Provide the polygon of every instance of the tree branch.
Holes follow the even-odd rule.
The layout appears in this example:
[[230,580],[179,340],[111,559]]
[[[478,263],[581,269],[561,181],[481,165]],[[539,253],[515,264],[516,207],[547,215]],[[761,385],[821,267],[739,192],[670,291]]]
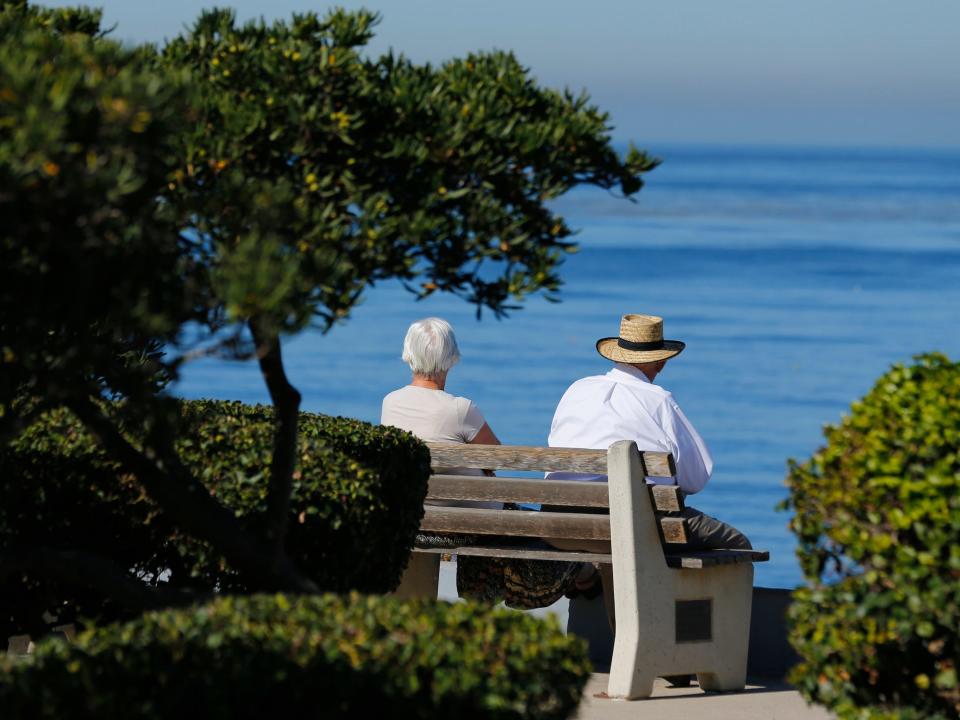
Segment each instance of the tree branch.
[[252,319],[249,324],[256,345],[259,366],[275,408],[275,435],[266,513],[266,536],[276,552],[282,553],[286,536],[292,489],[292,478],[296,462],[299,410],[301,395],[290,383],[286,376],[282,358],[280,342],[275,333],[266,331],[257,319]]
[[110,418],[89,398],[72,398],[68,405],[82,422],[100,439],[108,453],[121,462],[125,469],[134,474],[149,496],[162,507],[181,528],[198,538],[206,540],[221,552],[232,565],[258,584],[261,590],[317,592],[316,585],[297,570],[285,554],[266,550],[239,522],[231,511],[219,503],[169,449],[161,457],[154,448],[137,449],[123,436]]

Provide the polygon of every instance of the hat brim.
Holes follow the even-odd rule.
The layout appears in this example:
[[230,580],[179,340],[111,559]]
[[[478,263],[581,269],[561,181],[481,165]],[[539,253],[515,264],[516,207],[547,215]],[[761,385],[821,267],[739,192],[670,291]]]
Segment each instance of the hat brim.
[[630,350],[620,347],[617,336],[611,338],[603,338],[597,341],[596,348],[599,354],[608,359],[616,362],[635,363],[655,362],[671,358],[682,352],[685,347],[685,342],[674,340],[664,340],[662,349],[643,351]]

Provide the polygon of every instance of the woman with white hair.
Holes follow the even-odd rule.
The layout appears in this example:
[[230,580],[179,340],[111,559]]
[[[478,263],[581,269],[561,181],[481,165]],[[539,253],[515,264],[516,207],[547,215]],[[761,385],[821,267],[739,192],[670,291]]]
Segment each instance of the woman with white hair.
[[[476,405],[467,398],[455,396],[445,391],[448,372],[461,358],[452,327],[443,319],[432,317],[411,323],[404,341],[402,358],[410,367],[413,376],[410,384],[388,394],[382,403],[381,424],[394,426],[412,433],[425,442],[451,442],[495,445],[500,443]],[[503,601],[511,606],[524,609],[548,606],[560,598],[571,585],[578,569],[576,564],[551,561],[509,560],[494,558],[459,556],[457,566],[457,586],[460,596],[492,603]],[[453,554],[457,545],[478,543],[477,537],[419,534],[417,545],[450,547]],[[501,509],[500,503],[427,501],[437,504]],[[487,471],[465,468],[436,468],[445,474],[480,475]]]
[[395,426],[413,433],[423,441],[472,443],[489,445],[500,444],[477,406],[467,398],[455,396],[444,391],[449,370],[461,359],[453,329],[447,321],[434,317],[412,322],[404,339],[402,359],[410,366],[412,373],[411,383],[387,395],[382,403],[381,424]]

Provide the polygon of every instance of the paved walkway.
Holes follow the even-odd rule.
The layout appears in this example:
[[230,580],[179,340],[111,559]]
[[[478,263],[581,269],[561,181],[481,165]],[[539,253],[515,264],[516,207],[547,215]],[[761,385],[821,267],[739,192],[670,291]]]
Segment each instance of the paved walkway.
[[577,716],[577,720],[642,720],[647,718],[662,720],[829,720],[832,716],[822,708],[808,705],[798,692],[781,683],[749,684],[744,691],[733,693],[703,693],[695,683],[689,688],[669,688],[662,679],[657,679],[652,698],[628,702],[610,700],[594,697],[606,690],[608,675],[594,674],[588,684]]

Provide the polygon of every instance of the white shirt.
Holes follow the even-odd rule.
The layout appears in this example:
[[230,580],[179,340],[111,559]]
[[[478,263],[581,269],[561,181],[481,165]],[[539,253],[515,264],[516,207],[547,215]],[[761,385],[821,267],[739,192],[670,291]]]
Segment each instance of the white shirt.
[[393,426],[411,432],[422,440],[429,442],[449,442],[470,443],[485,424],[485,419],[477,406],[467,398],[455,396],[442,390],[407,385],[387,395],[382,402],[381,424]]
[[[408,385],[388,394],[382,402],[381,424],[393,426],[409,432],[426,442],[445,442],[468,443],[474,439],[485,423],[485,419],[477,406],[469,399],[453,395],[441,390]],[[502,508],[502,503],[473,501],[438,501],[426,502],[430,505],[470,507],[496,509]],[[434,468],[436,474],[470,475],[483,476],[483,470],[463,467]]]
[[[552,447],[606,449],[619,440],[634,440],[640,450],[666,451],[672,454],[676,463],[677,483],[684,492],[691,494],[700,491],[706,484],[712,472],[713,462],[706,445],[668,391],[650,382],[643,372],[627,364],[619,363],[608,373],[579,380],[569,387],[559,402],[552,423],[548,443]],[[556,479],[602,480],[603,476],[568,473],[554,473],[550,477]],[[674,480],[667,478],[648,478],[648,482],[671,485]]]

